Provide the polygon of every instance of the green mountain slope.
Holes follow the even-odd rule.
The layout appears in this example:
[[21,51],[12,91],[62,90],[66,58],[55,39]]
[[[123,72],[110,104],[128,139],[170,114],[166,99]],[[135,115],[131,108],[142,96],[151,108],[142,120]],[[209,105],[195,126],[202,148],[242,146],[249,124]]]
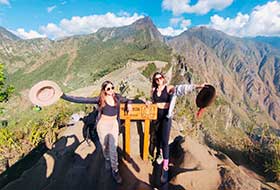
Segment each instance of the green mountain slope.
[[39,39],[16,42],[9,45],[11,52],[0,51],[1,57],[1,61],[7,65],[9,76],[11,83],[15,86],[17,91],[29,88],[37,82],[43,79],[48,79],[57,81],[64,89],[69,90],[83,87],[90,84],[101,77],[122,66],[130,59],[135,60],[156,60],[169,61],[171,58],[171,49],[163,43],[163,38],[149,18],[146,17],[128,26],[117,28],[104,28],[93,34],[82,36],[76,36],[58,41],[52,41],[45,39]]

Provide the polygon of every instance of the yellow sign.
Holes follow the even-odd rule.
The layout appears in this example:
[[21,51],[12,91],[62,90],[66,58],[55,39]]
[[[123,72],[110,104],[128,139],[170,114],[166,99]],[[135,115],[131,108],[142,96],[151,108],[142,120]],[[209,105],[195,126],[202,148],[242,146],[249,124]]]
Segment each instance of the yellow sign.
[[124,120],[128,118],[132,120],[145,120],[147,119],[152,120],[156,120],[157,118],[157,107],[155,104],[149,105],[148,106],[144,104],[132,104],[132,111],[126,113],[124,107],[125,109],[125,105],[123,104],[121,104],[120,111],[120,119],[122,119]]
[[145,120],[144,125],[144,138],[143,155],[143,159],[146,160],[148,159],[148,150],[149,138],[150,120],[156,120],[157,118],[157,106],[154,104],[148,106],[144,104],[132,104],[132,109],[129,113],[125,112],[125,105],[121,103],[120,110],[120,119],[125,120],[125,147],[124,149],[128,156],[130,155],[130,121],[133,120]]

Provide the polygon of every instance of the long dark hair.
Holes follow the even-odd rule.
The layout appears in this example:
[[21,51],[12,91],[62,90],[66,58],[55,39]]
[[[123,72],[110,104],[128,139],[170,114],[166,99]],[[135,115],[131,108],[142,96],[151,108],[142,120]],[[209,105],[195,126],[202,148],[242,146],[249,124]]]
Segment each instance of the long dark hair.
[[[102,109],[105,105],[106,104],[105,101],[106,92],[105,90],[108,84],[112,84],[110,85],[114,86],[112,82],[110,81],[106,81],[102,83],[101,88],[100,95],[99,104],[99,108]],[[115,94],[114,92],[113,97],[115,106],[117,106],[117,99],[115,95]]]
[[162,75],[160,76],[164,79],[164,83],[166,83],[166,80],[164,76],[161,72],[158,72],[154,73],[154,74],[152,78],[152,89],[159,87],[158,86],[157,82],[156,84],[156,79],[154,78],[158,75]]

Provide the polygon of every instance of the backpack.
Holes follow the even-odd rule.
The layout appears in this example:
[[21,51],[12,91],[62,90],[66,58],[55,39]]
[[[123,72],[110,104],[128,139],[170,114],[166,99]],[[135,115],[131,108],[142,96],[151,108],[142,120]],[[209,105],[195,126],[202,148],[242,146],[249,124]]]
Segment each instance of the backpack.
[[88,142],[89,139],[93,140],[97,137],[96,124],[99,111],[98,110],[96,107],[94,107],[92,112],[89,113],[89,114],[82,118],[80,120],[84,122],[83,135],[84,139]]

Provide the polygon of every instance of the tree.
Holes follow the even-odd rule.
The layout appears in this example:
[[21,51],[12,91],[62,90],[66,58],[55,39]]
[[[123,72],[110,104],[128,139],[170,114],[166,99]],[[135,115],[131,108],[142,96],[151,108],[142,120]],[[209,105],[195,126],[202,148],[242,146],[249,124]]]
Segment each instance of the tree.
[[8,101],[9,98],[14,91],[14,87],[12,85],[8,85],[6,79],[4,72],[4,64],[0,63],[0,102],[4,102]]

